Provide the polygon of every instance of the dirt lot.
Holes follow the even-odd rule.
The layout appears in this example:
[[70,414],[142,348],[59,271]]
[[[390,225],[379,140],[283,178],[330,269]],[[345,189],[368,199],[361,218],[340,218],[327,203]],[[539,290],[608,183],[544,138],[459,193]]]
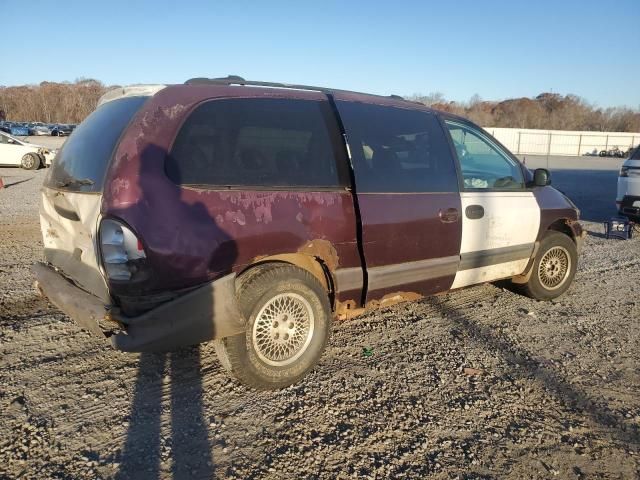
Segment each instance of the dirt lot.
[[[0,191],[0,478],[136,478],[438,478],[637,478],[640,474],[640,416],[639,329],[640,239],[624,242],[603,239],[600,223],[584,222],[589,232],[574,287],[563,297],[551,303],[537,303],[495,285],[479,286],[395,307],[335,325],[331,343],[318,368],[301,383],[278,392],[253,392],[237,384],[222,371],[209,344],[169,354],[123,354],[84,332],[32,290],[31,265],[42,256],[37,211],[39,189],[45,172],[0,169],[9,188]],[[555,184],[574,198],[588,220],[598,221],[613,213],[617,161],[608,161],[607,168],[592,168],[589,163],[552,161],[568,167],[555,172]],[[363,347],[373,348],[373,356],[363,356]]]
[[26,137],[17,137],[23,140],[30,143],[50,148],[58,148],[64,144],[64,142],[68,137],[39,136],[38,136],[30,136]]

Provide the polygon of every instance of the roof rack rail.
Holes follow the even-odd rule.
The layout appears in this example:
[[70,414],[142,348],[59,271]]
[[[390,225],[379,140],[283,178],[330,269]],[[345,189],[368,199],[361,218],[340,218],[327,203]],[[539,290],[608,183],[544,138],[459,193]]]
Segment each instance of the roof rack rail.
[[228,75],[227,77],[217,78],[210,78],[200,77],[192,78],[184,82],[187,85],[236,85],[295,89],[316,91],[326,93],[338,92],[351,93],[389,98],[406,101],[409,101],[398,95],[393,95],[383,96],[353,91],[338,89],[306,85],[274,82],[256,81],[245,80],[244,78],[236,75]]
[[236,75],[229,75],[226,77],[216,78],[212,78],[200,77],[192,78],[184,82],[184,83],[188,85],[207,84],[224,84],[228,85],[233,84],[243,84],[247,81],[244,78]]

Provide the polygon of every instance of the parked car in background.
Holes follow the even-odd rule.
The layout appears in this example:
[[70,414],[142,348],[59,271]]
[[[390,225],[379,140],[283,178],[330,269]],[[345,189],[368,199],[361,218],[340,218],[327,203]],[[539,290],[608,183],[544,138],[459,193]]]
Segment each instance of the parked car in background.
[[22,136],[24,137],[29,136],[29,129],[21,124],[14,122],[5,122],[0,126],[0,130],[11,135],[16,136]]
[[51,131],[48,127],[43,124],[31,124],[29,127],[29,135],[32,136],[47,136],[51,135]]
[[316,87],[245,81],[237,78],[193,80],[183,85],[123,87],[103,95],[98,107],[66,142],[45,179],[40,207],[45,262],[35,265],[39,291],[87,330],[108,338],[116,348],[126,351],[164,351],[213,339],[222,365],[248,386],[278,389],[300,380],[318,361],[328,340],[333,317],[347,318],[371,309],[484,282],[508,278],[534,299],[547,300],[561,296],[572,284],[584,235],[574,203],[550,185],[550,173],[542,168],[532,172],[482,128],[462,118],[395,97],[385,97]]
[[50,166],[57,152],[56,150],[33,144],[23,141],[4,132],[0,132],[0,165],[7,166],[19,166],[25,169],[34,170],[44,166]]
[[620,214],[635,222],[640,222],[640,146],[638,146],[629,156],[620,169],[617,188],[616,205]]
[[67,136],[71,134],[73,130],[73,129],[70,125],[64,124],[56,124],[51,131],[51,135],[54,136]]
[[619,146],[614,146],[614,147],[608,150],[603,150],[599,152],[599,156],[602,157],[607,157],[626,158],[629,152],[629,150],[623,150],[618,147]]

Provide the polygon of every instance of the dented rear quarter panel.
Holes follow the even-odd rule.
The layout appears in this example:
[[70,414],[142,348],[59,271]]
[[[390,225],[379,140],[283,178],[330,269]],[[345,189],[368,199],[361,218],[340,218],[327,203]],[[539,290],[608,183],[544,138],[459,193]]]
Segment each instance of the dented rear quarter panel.
[[324,94],[315,92],[211,86],[189,86],[175,85],[160,91],[145,104],[135,116],[120,142],[107,175],[101,214],[121,219],[129,225],[143,241],[153,278],[143,289],[150,293],[194,286],[220,277],[233,271],[238,272],[261,257],[302,251],[313,240],[326,240],[335,250],[337,258],[327,261],[329,268],[360,266],[356,238],[356,222],[352,196],[346,189],[333,191],[216,190],[176,186],[165,174],[165,159],[182,124],[189,114],[201,102],[218,98],[292,98],[326,101]]

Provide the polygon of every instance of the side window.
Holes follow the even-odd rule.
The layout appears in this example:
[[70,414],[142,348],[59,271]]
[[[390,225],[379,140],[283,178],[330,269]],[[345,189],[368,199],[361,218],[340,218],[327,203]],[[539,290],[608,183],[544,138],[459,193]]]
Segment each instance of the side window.
[[458,190],[457,176],[455,166],[445,134],[438,119],[432,114],[424,111],[343,101],[338,101],[337,106],[349,139],[358,191],[362,193],[373,192],[453,192]]
[[337,187],[346,184],[344,149],[341,137],[328,101],[253,98],[212,100],[198,107],[188,118],[178,134],[166,164],[167,175],[177,184],[219,187],[252,186],[259,187]]
[[19,145],[19,143],[17,141],[10,137],[2,135],[0,135],[0,144],[15,145]]
[[497,148],[481,132],[468,126],[454,122],[447,121],[446,123],[455,148],[463,177],[464,187],[468,189],[502,189],[511,190],[524,188],[524,179],[520,165]]

